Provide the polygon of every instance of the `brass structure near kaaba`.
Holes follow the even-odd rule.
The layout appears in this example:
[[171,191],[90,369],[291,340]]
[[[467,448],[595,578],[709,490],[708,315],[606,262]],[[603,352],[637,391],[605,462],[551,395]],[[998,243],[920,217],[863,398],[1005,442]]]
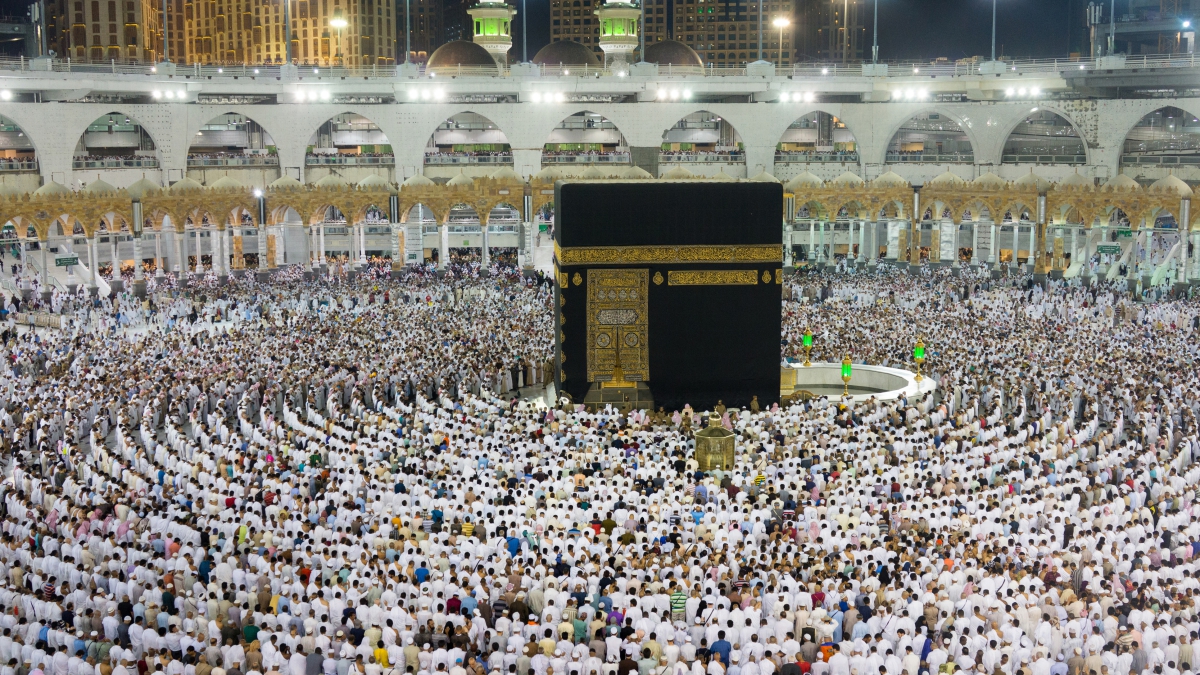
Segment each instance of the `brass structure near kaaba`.
[[709,417],[708,424],[705,428],[695,433],[695,457],[700,471],[707,472],[715,470],[729,470],[733,468],[735,460],[735,436],[734,432],[724,427],[720,417],[714,414]]

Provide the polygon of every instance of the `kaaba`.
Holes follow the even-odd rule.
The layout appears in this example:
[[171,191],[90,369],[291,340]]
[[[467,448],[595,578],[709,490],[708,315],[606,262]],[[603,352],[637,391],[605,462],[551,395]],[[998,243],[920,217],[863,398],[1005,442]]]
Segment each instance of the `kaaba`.
[[749,405],[754,396],[763,407],[779,399],[780,375],[783,192],[781,184],[753,182],[559,181],[555,189],[556,359],[558,388],[577,402],[612,401],[611,388],[624,390],[625,409],[644,406],[650,392],[655,404],[671,412],[689,404],[697,410],[711,409],[719,400],[731,407]]

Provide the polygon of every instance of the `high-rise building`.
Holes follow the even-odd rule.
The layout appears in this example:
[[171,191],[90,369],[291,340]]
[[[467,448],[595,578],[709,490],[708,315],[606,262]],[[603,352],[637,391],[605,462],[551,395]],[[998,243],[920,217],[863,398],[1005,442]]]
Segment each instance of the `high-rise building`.
[[[228,65],[284,63],[287,57],[285,18],[291,22],[291,61],[297,64],[367,66],[393,64],[396,52],[396,24],[391,3],[384,0],[167,0],[166,57],[174,63]],[[83,60],[110,60],[152,62],[164,59],[161,4],[154,0],[55,0],[58,4],[53,26],[70,26],[70,31],[51,31],[51,41],[60,55]],[[119,31],[113,17],[123,22]]]
[[[664,39],[658,21],[659,3],[670,2],[666,13],[672,19],[668,25],[669,39],[677,40],[694,49],[705,63],[720,67],[741,67],[760,58],[759,43],[760,16],[758,3],[751,0],[653,0],[655,41]],[[763,0],[761,20],[762,40],[761,58],[777,65],[790,65],[792,58],[794,0]],[[778,19],[784,19],[788,24],[781,29],[774,23]],[[650,41],[651,32],[647,29],[647,40]],[[646,21],[649,29],[649,13]],[[647,3],[647,12],[652,8]]]
[[1091,28],[1092,55],[1097,57],[1109,54],[1110,32],[1115,28],[1112,53],[1129,55],[1187,53],[1195,53],[1195,11],[1200,8],[1200,0],[1130,0],[1116,7],[1117,15],[1114,22],[1110,13],[1113,7],[1111,3],[1090,3],[1087,12],[1088,22]]
[[796,14],[797,42],[796,61],[819,61],[829,63],[858,63],[870,58],[870,40],[867,34],[865,20],[872,6],[866,0],[799,0]]
[[154,0],[53,0],[47,3],[48,46],[62,58],[102,61],[153,61],[161,50],[161,37],[158,22],[160,11]]
[[[403,61],[403,53],[406,47],[405,32],[407,28],[408,36],[409,62],[424,63],[432,52],[445,42],[443,25],[444,7],[442,0],[398,0],[396,5],[397,21],[397,47],[398,61]],[[406,12],[410,13],[406,24]]]
[[439,45],[456,40],[471,41],[473,34],[473,21],[468,11],[471,6],[475,4],[476,0],[441,0],[443,33]]
[[602,62],[604,58],[599,41],[600,29],[600,20],[594,13],[595,9],[603,4],[603,0],[550,0],[550,42],[569,41],[578,42],[593,50]]

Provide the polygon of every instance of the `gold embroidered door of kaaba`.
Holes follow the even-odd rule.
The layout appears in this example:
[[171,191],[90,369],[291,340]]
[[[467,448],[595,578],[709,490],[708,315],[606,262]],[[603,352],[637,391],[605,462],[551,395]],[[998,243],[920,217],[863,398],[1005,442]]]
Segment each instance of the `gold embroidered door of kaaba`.
[[648,269],[588,269],[587,274],[587,381],[592,382],[605,382],[611,380],[619,352],[621,368],[626,379],[632,381],[649,381],[648,352]]

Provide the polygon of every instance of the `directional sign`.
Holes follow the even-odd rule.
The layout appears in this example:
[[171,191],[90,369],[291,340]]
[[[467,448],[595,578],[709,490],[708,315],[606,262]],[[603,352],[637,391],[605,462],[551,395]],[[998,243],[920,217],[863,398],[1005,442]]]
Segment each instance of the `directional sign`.
[[1118,245],[1098,245],[1097,248],[1097,253],[1102,254],[1120,254],[1122,248]]
[[77,265],[79,264],[79,260],[78,256],[73,255],[69,256],[55,256],[55,263],[56,267],[67,267]]

